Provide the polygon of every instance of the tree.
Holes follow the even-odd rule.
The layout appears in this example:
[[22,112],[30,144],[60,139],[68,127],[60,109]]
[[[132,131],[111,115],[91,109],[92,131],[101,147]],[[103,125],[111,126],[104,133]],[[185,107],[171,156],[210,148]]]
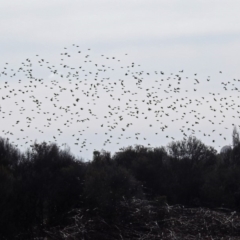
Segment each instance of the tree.
[[184,159],[189,159],[194,163],[204,162],[206,164],[214,163],[215,158],[217,151],[212,147],[207,146],[199,140],[194,136],[190,136],[186,139],[181,141],[171,142],[168,146],[169,155],[179,160]]
[[233,147],[236,147],[238,145],[240,141],[239,136],[239,131],[238,133],[237,128],[238,127],[234,126],[232,135],[232,139]]
[[15,169],[18,164],[20,161],[22,156],[21,155],[19,150],[15,148],[12,144],[9,143],[8,139],[4,139],[0,137],[0,165],[2,165],[7,167],[10,169]]
[[[34,144],[31,149],[25,153],[25,160],[20,162],[17,168],[16,179],[13,202],[14,212],[16,215],[14,219],[14,223],[10,221],[12,225],[16,224],[24,232],[28,231],[31,232],[36,231],[40,237],[44,235],[42,229],[46,226],[62,225],[64,221],[64,214],[74,208],[81,206],[81,197],[83,189],[84,171],[84,165],[81,161],[77,161],[67,150],[60,150],[58,146],[54,144],[48,144],[44,142],[40,144]],[[25,237],[25,239],[30,239],[30,237]]]
[[95,154],[94,160],[89,164],[87,168],[84,189],[85,202],[88,208],[92,209],[97,208],[104,215],[110,217],[117,213],[118,206],[123,198],[128,199],[132,198],[134,196],[142,196],[142,190],[140,185],[127,169],[120,166],[114,161],[111,158],[109,152],[102,151],[101,153]]
[[190,204],[191,206],[195,202],[199,202],[200,194],[200,190],[202,185],[204,181],[204,172],[212,166],[216,161],[216,150],[211,147],[205,145],[199,140],[195,137],[191,136],[187,139],[182,141],[173,142],[168,145],[168,148],[171,159],[170,160],[170,167],[172,175],[171,187],[168,188],[173,190],[167,194],[173,196],[168,199],[175,203]]

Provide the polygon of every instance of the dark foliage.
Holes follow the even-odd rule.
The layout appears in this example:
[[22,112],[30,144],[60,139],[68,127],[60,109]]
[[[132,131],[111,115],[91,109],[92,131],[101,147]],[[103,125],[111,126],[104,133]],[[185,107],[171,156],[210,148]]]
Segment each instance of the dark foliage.
[[[113,227],[115,222],[119,228],[125,223],[132,223],[137,232],[136,217],[130,217],[137,214],[140,222],[142,217],[150,223],[153,216],[149,212],[145,212],[147,208],[143,203],[147,202],[159,209],[167,204],[173,205],[180,204],[190,207],[223,207],[238,210],[240,209],[240,146],[237,142],[233,149],[217,155],[216,150],[205,145],[199,140],[192,136],[182,141],[171,142],[167,147],[149,148],[142,146],[128,147],[112,155],[108,152],[94,151],[92,162],[86,162],[73,156],[69,150],[61,150],[56,144],[36,143],[24,153],[21,153],[6,140],[0,137],[0,239],[33,239],[37,236],[42,238],[53,229],[65,229],[73,224],[69,214],[73,217],[77,215],[71,211],[80,211],[88,219],[78,219],[79,223],[86,225],[89,219],[103,218]],[[165,213],[157,211],[153,221],[163,220]],[[137,202],[132,199],[138,199],[141,203],[138,207]],[[133,226],[128,225],[123,228],[129,228]],[[107,229],[107,224],[102,226]]]

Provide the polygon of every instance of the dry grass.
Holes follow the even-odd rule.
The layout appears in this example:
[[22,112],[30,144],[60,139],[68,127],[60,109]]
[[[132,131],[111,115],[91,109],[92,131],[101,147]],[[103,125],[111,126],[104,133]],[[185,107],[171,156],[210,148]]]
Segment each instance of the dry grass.
[[96,240],[128,240],[161,239],[165,240],[182,239],[188,240],[197,239],[213,240],[222,239],[240,239],[240,213],[229,209],[187,208],[183,206],[179,205],[170,206],[166,204],[163,206],[159,206],[154,202],[136,199],[129,201],[122,201],[119,207],[119,214],[114,217],[111,221],[103,219],[99,214],[89,214],[87,210],[76,209],[71,212],[71,224],[63,228],[53,228],[45,231],[49,239],[53,240],[57,239],[74,240]]

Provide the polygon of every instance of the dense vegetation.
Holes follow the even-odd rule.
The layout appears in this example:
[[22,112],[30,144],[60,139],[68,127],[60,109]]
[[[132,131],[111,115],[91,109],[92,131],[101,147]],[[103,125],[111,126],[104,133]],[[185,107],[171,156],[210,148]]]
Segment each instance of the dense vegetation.
[[[73,156],[68,149],[62,150],[55,144],[35,144],[23,154],[6,140],[0,137],[0,239],[33,239],[37,236],[44,237],[49,229],[61,229],[72,223],[67,216],[72,212],[81,211],[90,219],[99,216],[109,222],[135,222],[131,219],[131,215],[126,208],[126,204],[132,204],[134,200],[151,202],[158,206],[180,204],[189,207],[222,207],[240,210],[240,148],[239,139],[233,139],[234,147],[224,153],[218,154],[214,148],[205,145],[199,140],[191,136],[188,139],[170,143],[167,147],[149,148],[142,146],[128,147],[111,156],[109,152],[103,151],[94,151],[92,162],[86,162]],[[158,220],[164,219],[164,214],[159,213]]]

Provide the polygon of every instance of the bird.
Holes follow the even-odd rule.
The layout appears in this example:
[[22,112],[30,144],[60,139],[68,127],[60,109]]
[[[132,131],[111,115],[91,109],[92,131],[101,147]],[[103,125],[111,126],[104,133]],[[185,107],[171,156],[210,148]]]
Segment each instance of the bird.
[[[73,145],[81,151],[89,149],[93,142],[87,137],[94,133],[102,145],[111,148],[112,138],[120,138],[118,142],[120,146],[127,143],[134,143],[131,136],[135,136],[135,141],[145,141],[158,136],[174,140],[178,138],[170,130],[176,125],[181,136],[185,137],[191,134],[195,134],[205,124],[209,124],[208,134],[204,133],[202,137],[214,137],[217,132],[216,125],[224,125],[231,118],[237,120],[240,116],[236,110],[239,87],[235,78],[233,82],[229,80],[218,84],[227,92],[231,91],[228,98],[221,98],[216,88],[211,93],[201,92],[201,87],[206,84],[205,89],[209,89],[210,76],[207,76],[207,81],[201,81],[200,77],[196,78],[197,72],[185,78],[186,70],[179,71],[175,74],[157,70],[144,70],[140,64],[133,62],[128,63],[119,56],[114,56],[103,54],[94,58],[94,52],[89,48],[80,50],[78,45],[74,44],[70,47],[64,47],[60,54],[59,63],[53,63],[37,54],[32,58],[28,56],[15,70],[9,62],[5,64],[1,72],[0,91],[1,95],[0,102],[0,118],[3,123],[0,127],[0,131],[18,144],[30,134],[33,141],[35,136],[41,139],[50,135],[56,141],[73,138]],[[35,72],[36,68],[49,73],[49,79],[45,78],[44,73],[40,76]],[[134,133],[141,131],[141,138]],[[226,141],[223,131],[220,136]],[[16,79],[16,81],[8,80],[7,78]],[[116,62],[121,60],[121,66]],[[213,144],[218,139],[212,139]],[[152,137],[145,137],[151,133]],[[124,59],[128,58],[125,52]],[[167,135],[161,135],[163,131]],[[210,128],[214,124],[214,129]]]

